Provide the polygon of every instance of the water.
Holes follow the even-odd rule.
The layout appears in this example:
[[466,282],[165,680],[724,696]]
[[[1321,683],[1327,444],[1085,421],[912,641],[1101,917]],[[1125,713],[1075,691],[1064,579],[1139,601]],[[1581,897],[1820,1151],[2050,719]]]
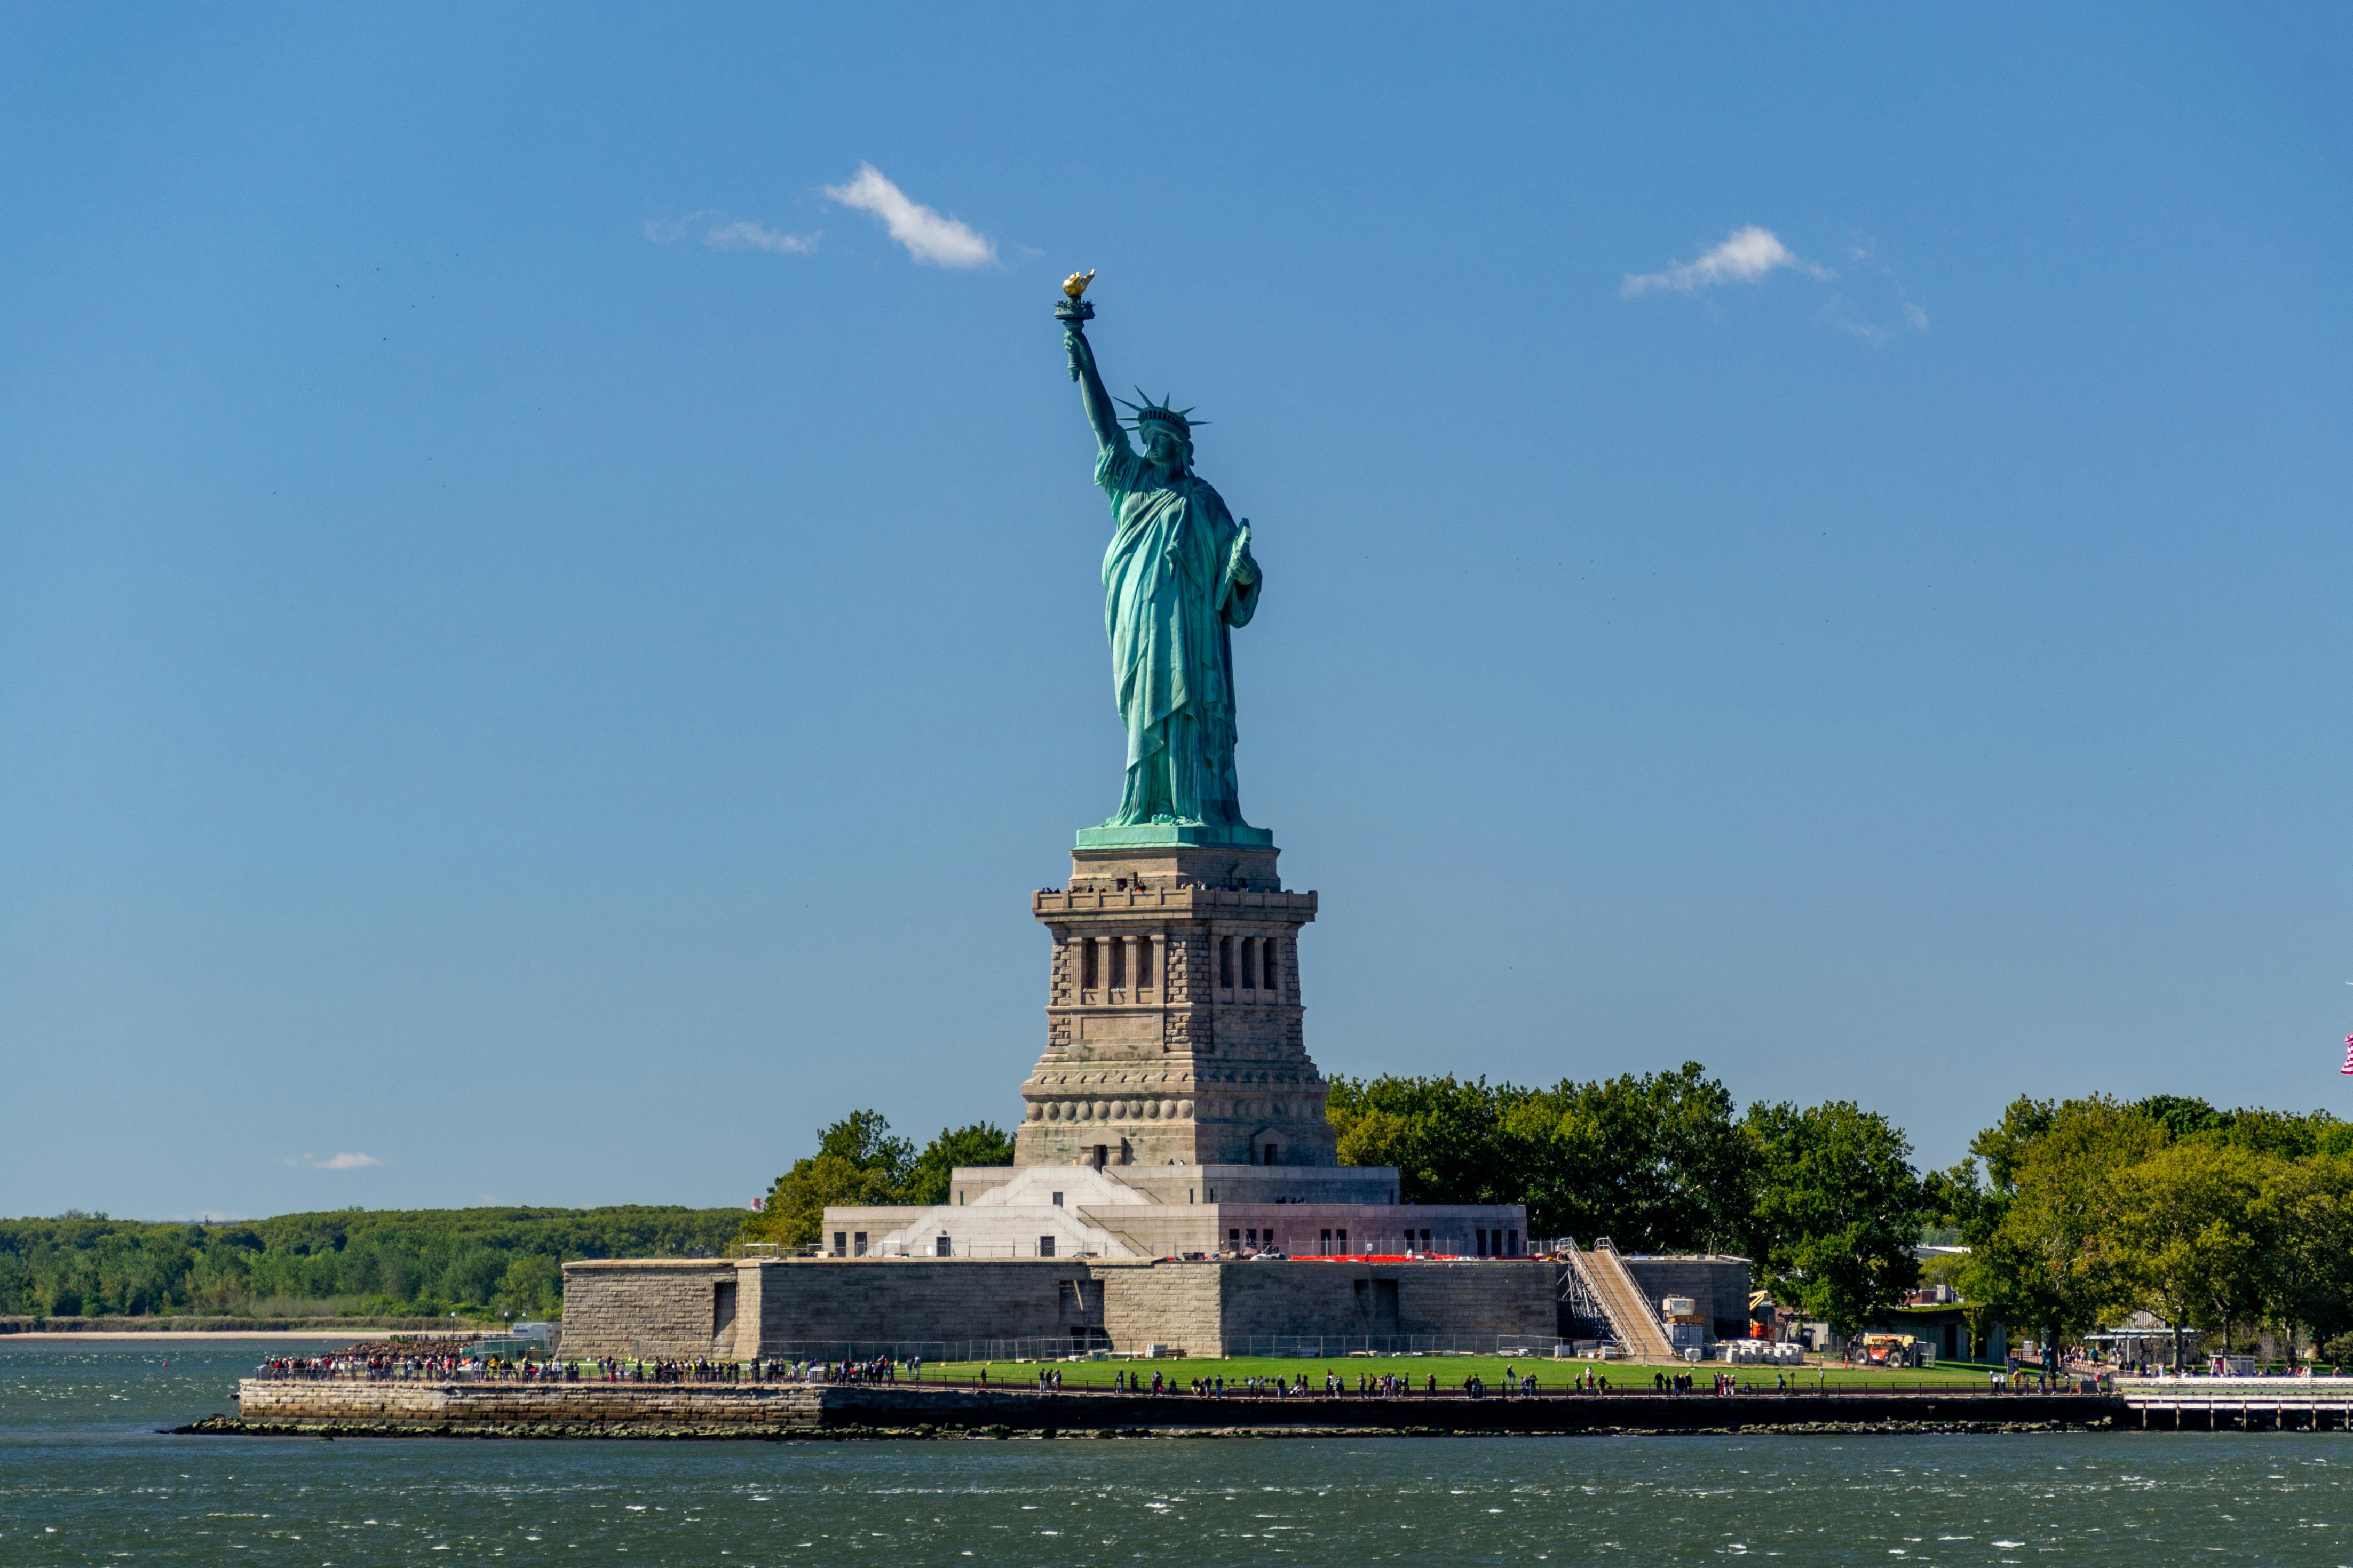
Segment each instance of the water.
[[1928,1436],[1017,1441],[697,1444],[172,1437],[153,1429],[228,1409],[233,1380],[269,1346],[0,1343],[0,1565],[149,1563],[341,1568],[469,1563],[681,1564],[737,1568],[788,1564],[1114,1564],[1672,1563],[1777,1558],[1790,1563],[2353,1563],[2353,1444],[2338,1434]]

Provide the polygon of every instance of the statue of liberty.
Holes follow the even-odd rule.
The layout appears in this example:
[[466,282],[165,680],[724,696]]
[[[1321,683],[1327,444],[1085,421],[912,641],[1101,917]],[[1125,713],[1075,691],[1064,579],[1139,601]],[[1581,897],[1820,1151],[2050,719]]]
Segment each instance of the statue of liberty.
[[[1250,550],[1249,521],[1237,522],[1216,490],[1194,474],[1191,414],[1145,395],[1124,421],[1103,386],[1082,324],[1093,312],[1082,297],[1091,275],[1071,278],[1055,314],[1063,321],[1071,376],[1078,382],[1099,448],[1093,479],[1108,497],[1115,528],[1102,567],[1116,702],[1127,737],[1124,787],[1119,811],[1081,842],[1269,844],[1272,836],[1246,825],[1240,812],[1234,762],[1236,731],[1230,629],[1249,624],[1257,605],[1262,577]],[[1132,424],[1145,450],[1137,453],[1124,426]]]

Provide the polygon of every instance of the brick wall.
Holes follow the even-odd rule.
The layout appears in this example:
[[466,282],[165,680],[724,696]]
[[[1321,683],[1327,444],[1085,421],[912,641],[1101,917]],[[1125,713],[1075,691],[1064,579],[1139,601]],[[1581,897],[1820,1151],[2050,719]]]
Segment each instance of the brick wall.
[[1223,1340],[1220,1277],[1223,1266],[1211,1262],[1177,1262],[1098,1265],[1095,1271],[1103,1288],[1103,1326],[1114,1344],[1124,1349],[1156,1343],[1173,1346],[1197,1357],[1220,1354]]
[[789,1354],[783,1347],[847,1342],[879,1346],[905,1342],[1046,1338],[1068,1340],[1073,1329],[1102,1329],[1103,1289],[1084,1261],[1078,1259],[908,1259],[879,1260],[799,1260],[746,1265],[760,1275],[757,1352],[746,1343],[742,1354]]
[[683,1359],[739,1353],[736,1328],[718,1329],[715,1320],[721,1285],[736,1286],[735,1322],[743,1322],[745,1306],[733,1260],[634,1259],[575,1261],[564,1268],[564,1346],[566,1355],[594,1357],[646,1357]]
[[[1221,1266],[1223,1333],[1228,1345],[1258,1337],[1433,1335],[1551,1340],[1556,1325],[1552,1267],[1541,1259],[1452,1263],[1367,1264],[1339,1262],[1240,1263]],[[1382,1285],[1395,1286],[1395,1318],[1389,1318]]]

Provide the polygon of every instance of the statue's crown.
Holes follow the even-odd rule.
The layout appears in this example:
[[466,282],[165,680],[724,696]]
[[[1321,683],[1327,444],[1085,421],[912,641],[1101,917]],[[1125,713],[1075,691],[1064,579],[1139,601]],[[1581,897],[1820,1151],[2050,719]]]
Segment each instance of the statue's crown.
[[1189,419],[1192,409],[1178,410],[1169,405],[1167,398],[1155,402],[1138,387],[1137,391],[1141,403],[1130,403],[1124,399],[1116,400],[1135,412],[1124,421],[1140,431],[1148,425],[1156,424],[1168,427],[1189,441],[1191,431],[1198,426],[1206,426],[1209,421]]

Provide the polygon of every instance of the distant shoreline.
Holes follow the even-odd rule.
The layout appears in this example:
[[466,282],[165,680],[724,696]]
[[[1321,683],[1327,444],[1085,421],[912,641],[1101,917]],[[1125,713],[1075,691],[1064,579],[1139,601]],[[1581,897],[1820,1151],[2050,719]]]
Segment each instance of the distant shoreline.
[[216,1316],[96,1317],[59,1316],[49,1318],[0,1317],[0,1345],[15,1340],[107,1339],[180,1339],[362,1338],[386,1333],[476,1334],[493,1331],[496,1326],[473,1321],[427,1317],[276,1318],[223,1314]]
[[283,1330],[142,1330],[131,1331],[89,1330],[57,1331],[17,1331],[0,1333],[0,1349],[16,1342],[210,1342],[309,1340],[351,1342],[385,1331],[363,1327],[346,1330],[296,1329]]

